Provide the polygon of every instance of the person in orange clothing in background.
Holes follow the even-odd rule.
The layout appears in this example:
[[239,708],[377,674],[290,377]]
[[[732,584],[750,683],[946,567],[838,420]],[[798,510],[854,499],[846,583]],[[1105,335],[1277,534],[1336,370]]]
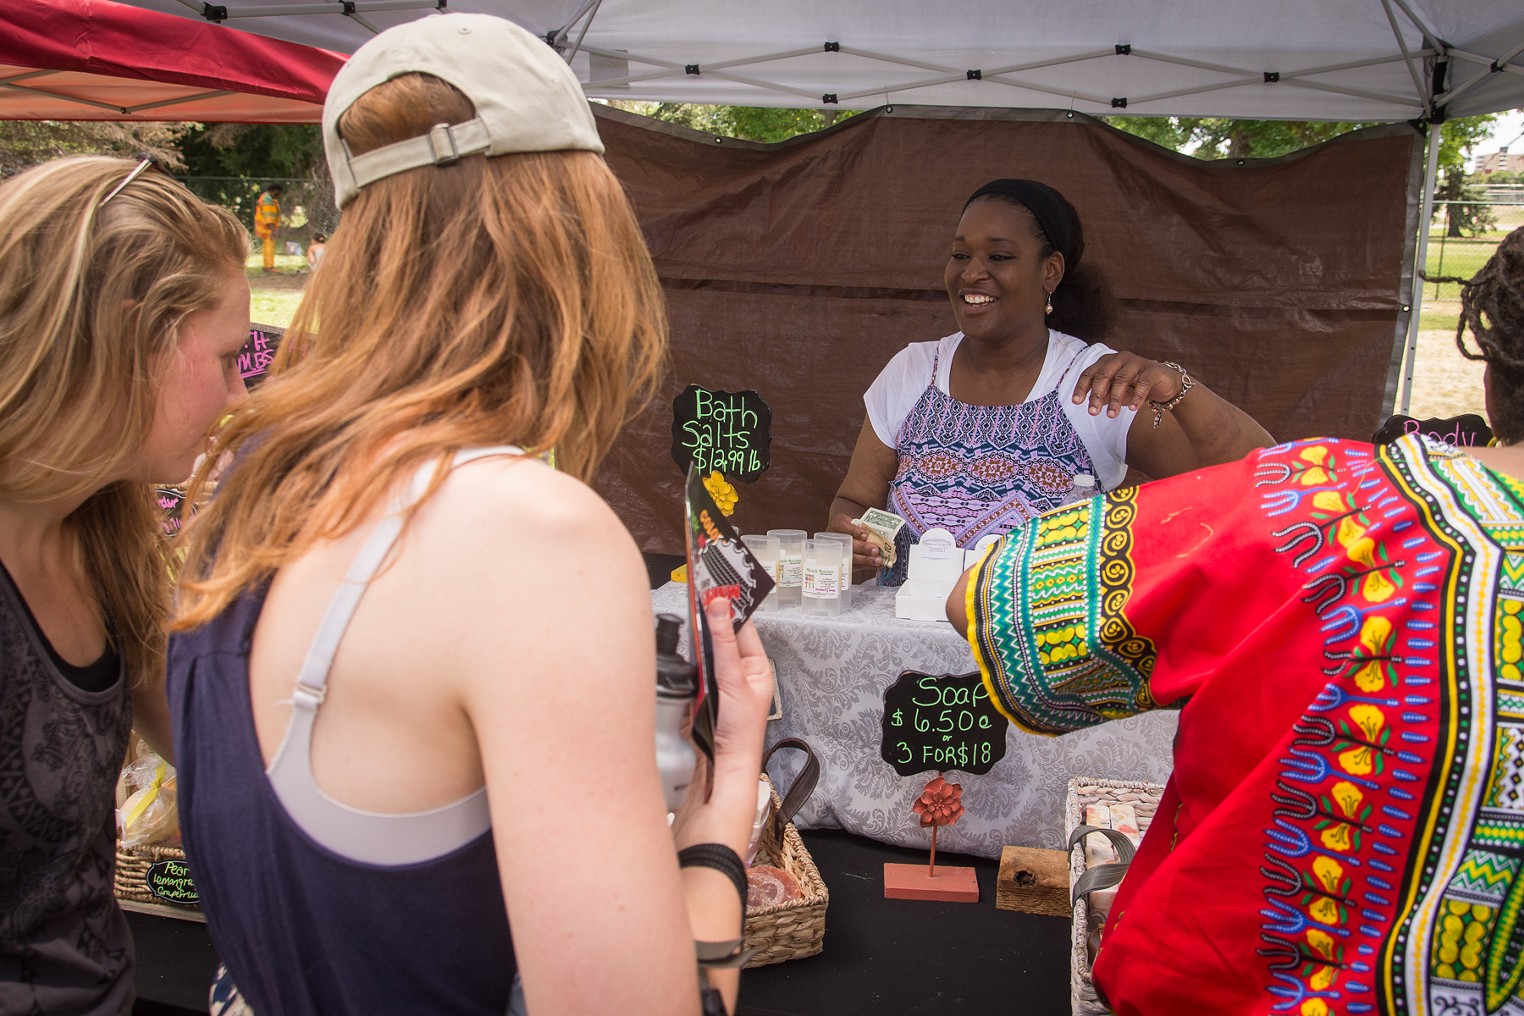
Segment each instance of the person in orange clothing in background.
[[254,217],[254,233],[261,240],[263,260],[263,269],[268,272],[275,271],[275,237],[281,223],[280,198],[283,194],[283,186],[274,184],[264,190],[257,199]]

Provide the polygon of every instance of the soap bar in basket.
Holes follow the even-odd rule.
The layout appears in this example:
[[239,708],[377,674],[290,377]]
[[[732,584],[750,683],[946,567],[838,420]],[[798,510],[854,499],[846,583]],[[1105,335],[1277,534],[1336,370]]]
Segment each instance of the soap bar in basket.
[[746,905],[748,911],[777,906],[800,898],[804,892],[798,881],[785,870],[769,865],[755,865],[747,870],[748,889]]

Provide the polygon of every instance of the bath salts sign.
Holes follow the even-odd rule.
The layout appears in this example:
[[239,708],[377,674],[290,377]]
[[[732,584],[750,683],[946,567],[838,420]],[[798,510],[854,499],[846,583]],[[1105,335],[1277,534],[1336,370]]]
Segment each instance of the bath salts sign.
[[1009,721],[992,705],[980,673],[935,676],[907,670],[884,692],[881,755],[901,776],[954,769],[971,774],[985,774],[1005,755]]
[[736,392],[714,391],[690,384],[674,401],[672,457],[685,474],[692,463],[702,476],[716,470],[731,480],[751,482],[769,467],[771,409],[755,390]]

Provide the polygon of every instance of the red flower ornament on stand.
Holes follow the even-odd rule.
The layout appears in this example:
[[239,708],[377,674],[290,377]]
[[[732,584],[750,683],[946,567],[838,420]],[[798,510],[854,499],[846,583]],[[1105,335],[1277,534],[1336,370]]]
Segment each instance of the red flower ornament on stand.
[[953,825],[962,817],[964,810],[961,803],[962,785],[948,782],[940,773],[929,782],[913,806],[914,813],[919,816],[921,827],[931,827],[931,839],[929,877],[935,878],[936,841],[938,828],[944,825]]
[[885,897],[892,898],[962,902],[977,902],[979,893],[975,869],[968,867],[945,867],[939,877],[936,868],[936,852],[937,832],[940,827],[954,825],[964,814],[961,785],[949,782],[940,773],[928,783],[912,807],[921,827],[931,829],[930,863],[924,871],[917,865],[885,864]]

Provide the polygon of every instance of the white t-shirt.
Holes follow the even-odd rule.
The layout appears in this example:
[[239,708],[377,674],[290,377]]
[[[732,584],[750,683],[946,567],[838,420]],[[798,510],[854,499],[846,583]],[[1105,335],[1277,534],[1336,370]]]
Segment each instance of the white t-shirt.
[[[1115,418],[1089,414],[1088,401],[1075,405],[1069,397],[1080,372],[1104,355],[1115,351],[1101,343],[1088,345],[1081,339],[1050,329],[1048,350],[1040,375],[1024,402],[1031,402],[1048,394],[1063,380],[1067,391],[1060,393],[1059,404],[1092,459],[1098,483],[1107,491],[1120,484],[1127,471],[1125,459],[1127,434],[1137,412],[1124,406]],[[867,415],[876,435],[887,447],[895,448],[899,430],[930,382],[934,361],[937,365],[935,384],[940,392],[949,395],[950,364],[963,335],[959,332],[936,341],[912,343],[893,357],[863,396]]]

